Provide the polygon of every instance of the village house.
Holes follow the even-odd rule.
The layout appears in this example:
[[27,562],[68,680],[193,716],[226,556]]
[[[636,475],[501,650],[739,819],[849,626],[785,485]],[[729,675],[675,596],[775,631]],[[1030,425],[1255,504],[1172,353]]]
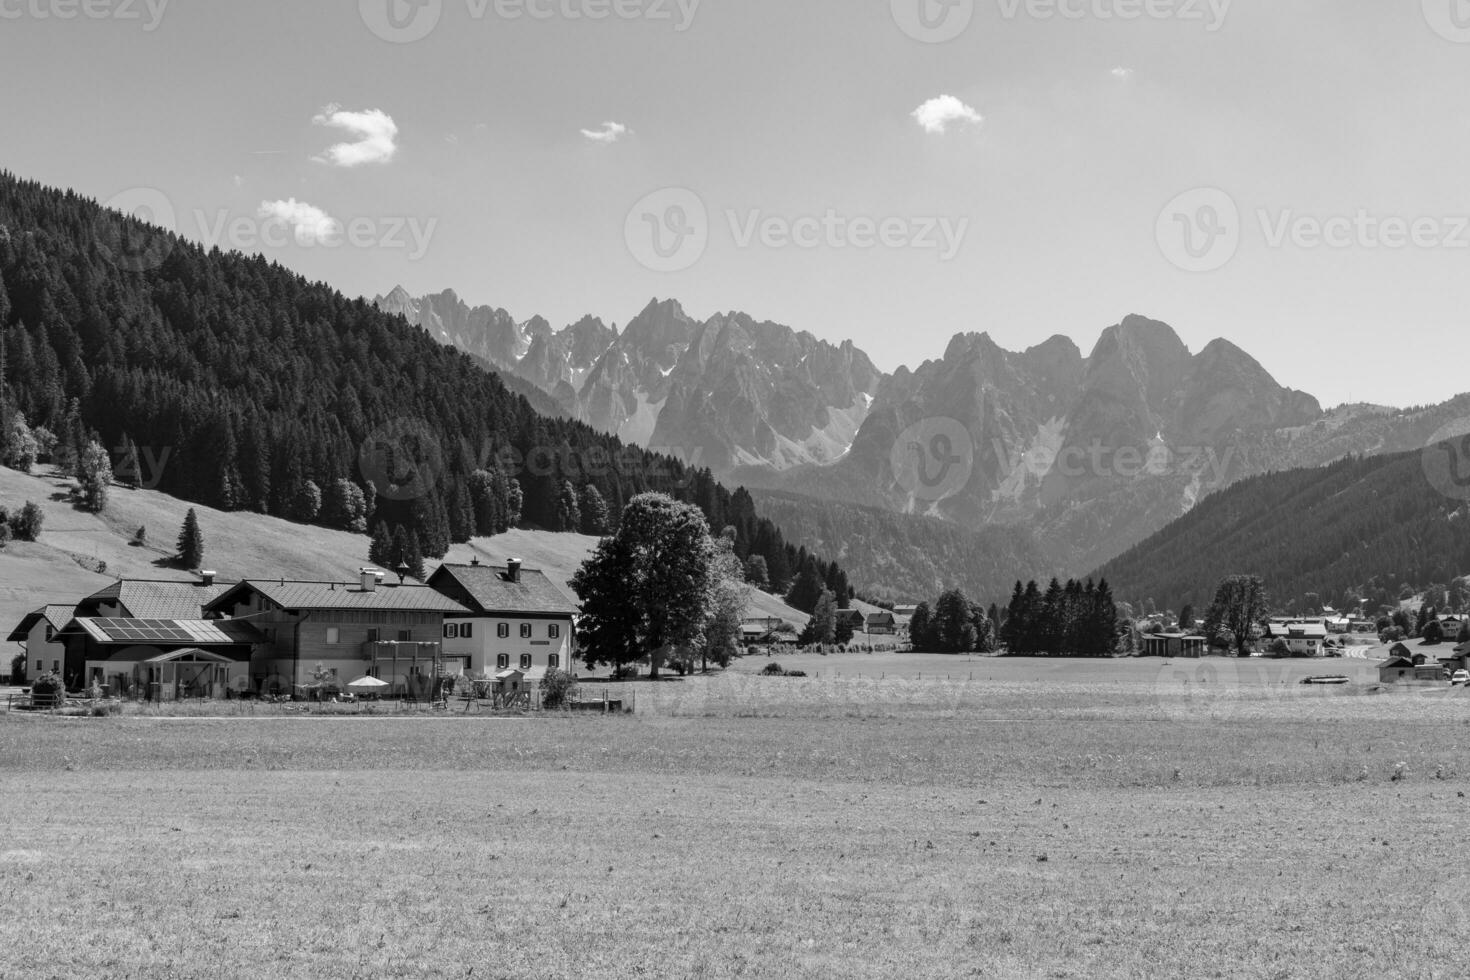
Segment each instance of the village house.
[[884,611],[868,614],[866,621],[866,632],[870,635],[896,635],[898,628],[897,619],[893,613]]
[[1317,658],[1325,655],[1328,627],[1321,621],[1290,623],[1283,628],[1272,628],[1273,637],[1284,641],[1289,653],[1293,656]]
[[20,644],[25,657],[27,674],[34,677],[51,671],[62,676],[65,663],[66,649],[61,633],[74,618],[74,605],[47,605],[26,615],[8,635],[8,641]]
[[543,571],[524,568],[521,560],[511,560],[503,567],[480,564],[477,559],[472,565],[444,564],[429,577],[429,587],[461,608],[446,614],[442,626],[443,655],[452,672],[467,671],[470,675],[485,678],[508,671],[519,671],[527,682],[538,682],[548,670],[575,671],[575,625],[580,609]]
[[194,581],[130,580],[121,579],[72,605],[49,605],[26,615],[9,636],[10,641],[24,643],[30,674],[57,673],[69,686],[79,687],[92,675],[86,664],[96,648],[88,643],[88,635],[76,622],[82,619],[202,620],[204,606],[229,586],[216,584],[216,572],[205,571]]
[[854,634],[866,632],[866,616],[859,610],[849,609],[847,610],[838,610],[836,617],[836,623],[839,628],[846,626]]
[[208,615],[248,622],[263,635],[251,663],[250,687],[257,692],[290,694],[322,683],[343,685],[364,674],[389,683],[389,694],[419,696],[428,692],[433,679],[442,674],[444,622],[448,616],[469,614],[467,607],[427,585],[383,585],[381,570],[363,568],[356,582],[319,582],[276,580],[248,580],[228,589],[205,607]]

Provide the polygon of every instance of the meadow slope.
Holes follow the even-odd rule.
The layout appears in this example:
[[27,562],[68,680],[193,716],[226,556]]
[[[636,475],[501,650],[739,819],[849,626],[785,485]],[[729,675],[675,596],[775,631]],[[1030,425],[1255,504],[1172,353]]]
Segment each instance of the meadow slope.
[[[70,481],[45,470],[29,476],[0,466],[0,505],[15,511],[28,500],[38,503],[47,512],[43,532],[38,543],[13,543],[0,551],[0,627],[8,631],[24,614],[43,604],[72,602],[111,583],[117,577],[190,580],[190,572],[173,567],[174,544],[188,508],[196,506],[206,540],[206,567],[216,570],[223,581],[251,577],[346,581],[368,562],[366,537],[249,513],[227,513],[191,504],[157,492],[113,487],[103,514],[93,515],[74,509],[69,500]],[[522,557],[530,568],[541,568],[563,588],[598,541],[583,535],[519,530],[453,547],[445,561],[503,561],[509,557]],[[752,617],[775,616],[803,625],[807,617],[772,596],[754,593],[749,612]],[[147,546],[137,547],[130,543],[139,527],[147,528]]]

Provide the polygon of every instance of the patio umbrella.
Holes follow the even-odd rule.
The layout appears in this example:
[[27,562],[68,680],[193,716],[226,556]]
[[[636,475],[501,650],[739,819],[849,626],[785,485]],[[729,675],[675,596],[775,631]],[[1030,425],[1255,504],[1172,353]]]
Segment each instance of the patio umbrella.
[[388,683],[377,678],[365,676],[350,682],[347,686],[348,691],[371,693],[379,692],[390,687]]

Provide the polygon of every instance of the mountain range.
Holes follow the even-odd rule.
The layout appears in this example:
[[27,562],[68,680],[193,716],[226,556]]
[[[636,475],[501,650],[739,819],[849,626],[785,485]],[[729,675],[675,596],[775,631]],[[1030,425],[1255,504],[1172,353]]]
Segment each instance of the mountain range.
[[[557,332],[541,317],[520,322],[503,310],[468,306],[452,292],[415,299],[399,287],[376,304],[553,398],[561,413],[631,442],[710,467],[722,479],[773,494],[787,520],[815,530],[834,501],[870,510],[941,519],[971,530],[1000,525],[1031,536],[1043,565],[1062,575],[1084,574],[1127,551],[1211,495],[1253,475],[1423,447],[1446,425],[1470,417],[1470,394],[1438,406],[1399,410],[1364,404],[1325,410],[1312,395],[1283,386],[1249,353],[1222,339],[1192,353],[1169,324],[1134,315],[1107,329],[1089,354],[1061,335],[1021,352],[1005,351],[986,332],[956,335],[940,358],[884,374],[851,342],[836,345],[784,326],[729,312],[699,322],[672,300],[653,301],[622,330],[590,317]],[[851,565],[881,583],[884,561],[853,555]],[[953,567],[938,573],[966,585],[967,572]]]

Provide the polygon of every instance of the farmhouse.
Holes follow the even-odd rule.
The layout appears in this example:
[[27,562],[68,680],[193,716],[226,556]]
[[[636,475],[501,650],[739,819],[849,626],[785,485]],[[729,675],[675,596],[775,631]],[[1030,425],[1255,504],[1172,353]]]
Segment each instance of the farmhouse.
[[73,605],[49,605],[26,615],[9,636],[10,641],[23,643],[26,650],[29,670],[34,674],[52,672],[62,676],[69,685],[80,686],[89,674],[86,668],[90,647],[77,621],[88,618],[159,620],[202,620],[204,605],[223,592],[227,586],[215,584],[215,572],[207,571],[194,581],[119,580]]
[[1327,626],[1322,623],[1313,621],[1288,624],[1278,632],[1273,627],[1273,635],[1284,641],[1291,656],[1320,657],[1324,655],[1328,631]]
[[380,570],[363,568],[356,583],[248,580],[228,589],[204,608],[208,615],[247,621],[259,630],[263,639],[251,662],[251,687],[258,691],[287,693],[314,683],[320,670],[329,682],[344,684],[364,673],[390,683],[392,694],[424,694],[441,670],[445,617],[470,612],[464,605],[428,586],[382,585]]
[[8,641],[19,643],[26,657],[28,672],[35,677],[50,671],[59,674],[63,671],[66,653],[64,641],[61,634],[73,620],[75,607],[71,605],[47,605],[26,615],[7,637]]
[[534,683],[552,669],[572,671],[576,654],[575,623],[580,609],[542,571],[524,568],[520,560],[510,560],[504,568],[479,564],[442,566],[429,577],[429,587],[461,608],[446,615],[442,627],[443,654],[455,668],[483,678],[513,669]]
[[195,697],[224,697],[227,691],[240,692],[247,688],[252,658],[265,637],[249,622],[120,618],[82,618],[75,620],[76,631],[68,636],[68,648],[80,651],[89,685],[105,686],[111,693],[144,696],[153,701]]
[[897,631],[897,620],[893,613],[885,611],[869,614],[866,621],[866,632],[870,635],[894,635]]
[[854,633],[866,632],[866,618],[860,610],[847,609],[849,610],[838,610],[836,617],[836,623],[839,629],[845,625]]

